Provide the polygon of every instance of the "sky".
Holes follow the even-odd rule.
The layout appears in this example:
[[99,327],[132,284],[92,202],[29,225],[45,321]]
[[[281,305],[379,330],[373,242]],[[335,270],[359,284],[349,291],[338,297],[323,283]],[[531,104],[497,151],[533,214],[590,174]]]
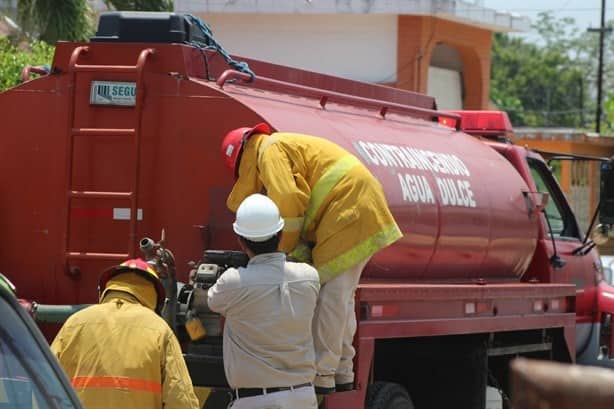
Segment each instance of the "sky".
[[[536,21],[539,12],[551,10],[556,18],[573,17],[576,21],[576,25],[580,28],[585,29],[589,27],[598,27],[600,23],[601,0],[477,0],[478,3],[482,2],[485,7],[491,8],[502,11],[504,10],[529,17],[532,22]],[[606,21],[609,19],[614,19],[614,0],[606,0]]]

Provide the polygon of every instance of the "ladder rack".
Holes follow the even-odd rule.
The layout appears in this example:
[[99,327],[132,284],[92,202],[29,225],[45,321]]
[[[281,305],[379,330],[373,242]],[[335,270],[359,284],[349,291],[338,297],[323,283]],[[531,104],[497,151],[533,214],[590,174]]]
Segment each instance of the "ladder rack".
[[[155,54],[155,50],[151,48],[141,50],[135,65],[88,65],[78,64],[79,57],[89,52],[89,46],[78,46],[73,51],[70,58],[68,73],[70,77],[69,90],[69,100],[68,135],[66,153],[66,194],[65,217],[66,223],[63,238],[63,253],[65,257],[65,271],[69,274],[74,276],[78,275],[78,268],[69,265],[71,260],[108,260],[119,261],[131,257],[135,257],[138,214],[138,204],[140,165],[141,124],[144,98],[143,85],[143,76],[145,63],[149,57]],[[136,103],[134,108],[135,120],[134,127],[123,129],[101,128],[80,128],[75,126],[75,92],[77,75],[84,72],[134,74],[136,82]],[[97,136],[132,137],[133,143],[134,173],[129,191],[83,191],[75,189],[73,185],[74,143],[74,137],[94,137]],[[94,251],[73,251],[70,247],[71,211],[73,204],[73,199],[86,199],[90,200],[113,199],[127,200],[130,204],[130,213],[127,252],[110,253]]]

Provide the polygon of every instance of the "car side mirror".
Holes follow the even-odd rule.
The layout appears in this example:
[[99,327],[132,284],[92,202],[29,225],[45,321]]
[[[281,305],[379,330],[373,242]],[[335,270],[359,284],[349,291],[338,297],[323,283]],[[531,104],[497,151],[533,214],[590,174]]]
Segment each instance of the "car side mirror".
[[545,192],[523,192],[525,199],[525,203],[527,207],[529,217],[532,218],[544,210],[549,200],[549,193]]

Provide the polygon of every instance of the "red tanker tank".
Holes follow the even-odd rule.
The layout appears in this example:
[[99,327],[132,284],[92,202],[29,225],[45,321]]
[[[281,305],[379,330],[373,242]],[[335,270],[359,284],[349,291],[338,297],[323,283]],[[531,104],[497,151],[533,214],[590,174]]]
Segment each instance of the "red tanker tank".
[[[536,245],[537,223],[529,217],[523,194],[529,188],[505,158],[475,138],[438,123],[433,98],[385,87],[365,84],[256,61],[248,61],[258,76],[253,83],[242,82],[250,76],[230,71],[215,53],[206,60],[198,48],[179,44],[58,43],[50,75],[27,82],[0,95],[3,134],[0,152],[0,242],[0,270],[8,274],[20,289],[20,295],[45,303],[94,303],[98,273],[111,264],[136,255],[138,239],[148,235],[156,237],[163,228],[180,267],[201,255],[203,248],[236,248],[231,226],[233,215],[226,209],[225,200],[233,183],[219,156],[220,139],[231,129],[267,121],[275,130],[307,133],[330,139],[346,148],[366,164],[383,185],[390,206],[405,238],[374,257],[364,277],[392,278],[434,282],[465,281],[483,278],[489,281],[518,281],[529,264]],[[180,269],[179,279],[185,279],[187,269]],[[206,79],[219,76],[217,83]]]
[[484,278],[490,280],[518,280],[528,266],[536,244],[537,226],[529,217],[523,193],[528,191],[526,184],[507,160],[475,138],[436,123],[391,113],[383,119],[375,112],[356,107],[328,102],[323,110],[314,99],[308,106],[298,107],[281,98],[262,98],[262,91],[240,85],[227,86],[223,89],[238,102],[250,108],[277,130],[289,130],[323,136],[339,144],[362,160],[383,185],[390,206],[405,235],[402,240],[376,256],[370,264],[365,277],[418,279],[432,281],[443,281]]

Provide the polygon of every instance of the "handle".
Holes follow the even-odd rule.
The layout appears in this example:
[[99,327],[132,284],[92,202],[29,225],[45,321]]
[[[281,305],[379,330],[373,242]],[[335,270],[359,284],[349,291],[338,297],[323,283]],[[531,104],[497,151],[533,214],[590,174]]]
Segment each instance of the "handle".
[[22,82],[25,82],[30,80],[30,74],[33,73],[41,75],[48,75],[50,71],[48,67],[44,66],[34,66],[28,65],[23,68],[21,75]]
[[[358,106],[365,106],[377,109],[380,115],[383,120],[388,111],[393,110],[399,112],[423,116],[451,118],[455,120],[455,129],[460,130],[461,115],[429,109],[389,102],[383,102],[379,100],[355,96],[287,82],[265,77],[255,77],[253,81],[268,86],[272,89],[283,89],[293,91],[301,95],[317,98],[321,107],[325,108],[327,103],[332,100],[341,103],[345,103]],[[233,70],[225,70],[218,78],[216,82],[219,87],[223,89],[226,82],[230,80],[241,80],[245,83],[252,81],[252,77],[248,74]]]

